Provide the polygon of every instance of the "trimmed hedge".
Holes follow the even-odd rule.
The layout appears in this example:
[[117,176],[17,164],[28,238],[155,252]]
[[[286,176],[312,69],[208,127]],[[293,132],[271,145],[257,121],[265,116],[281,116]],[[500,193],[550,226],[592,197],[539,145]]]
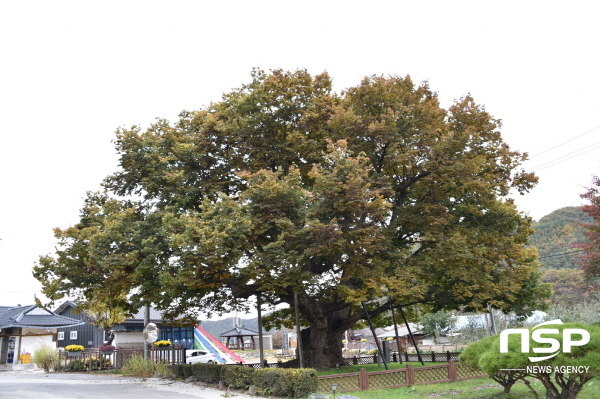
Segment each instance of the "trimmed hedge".
[[217,384],[222,379],[222,375],[224,366],[218,364],[200,363],[195,363],[191,365],[192,375],[196,377],[196,380],[202,382],[212,384]]
[[256,370],[249,367],[230,365],[196,363],[192,364],[175,365],[173,369],[176,377],[186,378],[192,375],[199,381],[215,385],[221,381],[226,385],[234,389],[247,389],[251,384],[256,387],[259,394],[268,396],[272,395],[283,397],[306,397],[318,390],[318,381],[316,369],[296,369],[264,368]]
[[250,385],[253,385],[255,370],[254,368],[247,367],[225,366],[223,374],[223,381],[225,385],[230,387],[234,389],[248,389]]
[[318,380],[316,370],[312,369],[277,369],[263,368],[255,371],[253,382],[260,394],[289,397],[305,397],[312,393],[316,392],[318,388]]

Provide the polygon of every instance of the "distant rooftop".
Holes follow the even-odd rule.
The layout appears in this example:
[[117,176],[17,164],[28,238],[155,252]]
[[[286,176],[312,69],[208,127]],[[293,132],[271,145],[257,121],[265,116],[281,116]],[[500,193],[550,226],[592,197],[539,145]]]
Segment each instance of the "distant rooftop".
[[256,331],[255,331],[248,329],[243,326],[239,326],[241,327],[236,327],[221,334],[219,335],[222,337],[226,337],[245,336],[257,336],[260,334]]
[[83,324],[82,321],[63,316],[58,315],[51,311],[35,305],[26,305],[28,306],[6,307],[0,307],[0,328],[22,327],[29,328],[56,328],[73,326]]

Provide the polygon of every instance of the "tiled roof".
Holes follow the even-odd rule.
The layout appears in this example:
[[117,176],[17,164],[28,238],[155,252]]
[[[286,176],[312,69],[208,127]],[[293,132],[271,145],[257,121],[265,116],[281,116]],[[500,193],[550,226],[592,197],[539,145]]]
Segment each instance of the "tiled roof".
[[220,335],[221,337],[242,336],[257,336],[260,334],[256,331],[255,331],[248,329],[243,326],[239,327],[236,327],[221,334]]
[[[162,313],[158,310],[152,307],[150,307],[149,318],[152,321],[161,321],[162,319]],[[132,318],[127,318],[127,320],[125,321],[138,320],[144,320],[144,307],[141,307],[136,314],[134,314]]]
[[[140,307],[136,313],[131,316],[133,317],[128,317],[124,320],[123,324],[132,324],[142,322],[144,321],[144,307]],[[163,312],[151,306],[150,309],[149,320],[152,322],[164,322],[163,316]],[[55,311],[55,313],[60,313],[64,311],[69,306],[75,309],[76,304],[70,301],[66,301],[58,307]],[[0,316],[2,311],[0,306]]]
[[84,322],[67,317],[58,315],[46,309],[33,305],[12,307],[4,307],[0,308],[0,328],[20,327],[39,328],[48,328],[65,327],[83,324]]

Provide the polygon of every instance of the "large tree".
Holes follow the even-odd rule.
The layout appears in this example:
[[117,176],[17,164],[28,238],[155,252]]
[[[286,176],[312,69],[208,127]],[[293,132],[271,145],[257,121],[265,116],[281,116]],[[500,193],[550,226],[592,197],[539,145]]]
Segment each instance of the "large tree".
[[[114,212],[131,230],[127,248],[117,233],[103,252],[118,256],[113,264],[118,272],[88,267],[102,260],[101,252],[91,254],[77,251],[95,238],[78,236],[83,224],[60,236],[66,248],[56,257],[44,257],[34,272],[48,287],[46,293],[54,296],[79,290],[85,298],[93,295],[93,285],[103,281],[118,281],[117,289],[133,304],[143,299],[175,314],[197,308],[217,312],[236,306],[247,306],[247,299],[259,294],[269,304],[292,303],[296,293],[304,329],[301,337],[308,365],[324,369],[340,361],[342,333],[365,316],[360,303],[384,297],[404,305],[426,303],[433,310],[463,306],[482,310],[489,302],[499,309],[528,312],[549,294],[540,282],[535,251],[526,247],[531,220],[518,211],[509,196],[511,190],[525,194],[535,183],[536,177],[517,168],[526,156],[510,149],[501,139],[500,123],[467,95],[445,111],[427,84],[415,85],[409,77],[370,77],[340,95],[334,94],[328,74],[313,76],[302,70],[291,72],[254,70],[252,81],[198,112],[183,112],[175,125],[160,119],[144,132],[138,127],[118,130],[116,144],[122,168],[103,183],[119,207]],[[283,309],[271,316],[271,322],[291,323],[291,311]],[[386,300],[369,304],[373,316],[390,309]],[[91,285],[78,278],[87,274]],[[134,197],[136,202],[119,199]]]

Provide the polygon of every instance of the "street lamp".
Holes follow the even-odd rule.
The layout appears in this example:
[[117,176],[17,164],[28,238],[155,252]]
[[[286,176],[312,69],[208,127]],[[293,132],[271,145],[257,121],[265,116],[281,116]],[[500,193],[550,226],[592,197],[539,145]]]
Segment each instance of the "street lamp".
[[331,384],[331,389],[333,393],[335,399],[335,397],[337,388],[337,384]]

